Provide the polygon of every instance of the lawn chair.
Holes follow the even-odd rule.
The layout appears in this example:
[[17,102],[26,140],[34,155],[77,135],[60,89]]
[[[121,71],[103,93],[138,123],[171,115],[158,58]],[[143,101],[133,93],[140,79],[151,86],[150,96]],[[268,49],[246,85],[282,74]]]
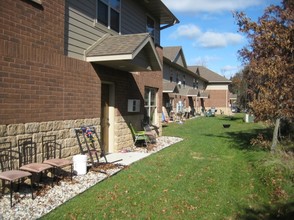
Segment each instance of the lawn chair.
[[134,144],[136,147],[136,143],[139,141],[143,141],[146,145],[147,146],[148,146],[148,142],[150,142],[149,137],[147,136],[145,131],[136,131],[130,122],[129,126],[131,130],[134,140]]
[[[37,184],[39,185],[40,180],[42,177],[42,173],[46,171],[52,170],[53,167],[51,165],[43,163],[37,163],[37,148],[36,143],[32,141],[32,138],[24,138],[18,140],[18,146],[20,154],[19,165],[19,169],[22,170],[30,172],[35,175],[40,175],[40,179],[39,177],[38,180]],[[52,176],[52,181],[51,185],[53,186],[53,182],[54,176]]]
[[[150,124],[142,123],[142,126],[144,130],[146,135],[147,135],[149,139],[152,144],[156,143],[156,139],[157,135],[156,133]],[[154,127],[155,127],[156,130],[157,128],[158,127],[153,126]]]
[[10,188],[9,186],[10,192],[10,206],[12,207],[13,184],[13,183],[17,181],[18,181],[18,188],[19,190],[20,180],[21,180],[25,178],[30,178],[31,180],[31,188],[32,200],[33,198],[33,190],[32,185],[33,185],[31,176],[33,175],[29,172],[23,171],[16,169],[15,168],[16,159],[17,161],[19,158],[19,152],[13,152],[17,154],[15,155],[14,156],[12,149],[11,142],[2,142],[4,143],[0,143],[0,163],[1,169],[0,178],[2,181],[2,189],[4,193],[5,185],[5,181],[8,181],[10,184]]
[[72,181],[73,169],[73,163],[72,161],[67,159],[61,158],[61,153],[62,145],[57,143],[56,139],[56,135],[48,135],[42,137],[42,149],[43,159],[43,163],[51,165],[54,169],[52,170],[54,171],[53,175],[55,178],[56,174],[56,169],[60,169],[60,170],[65,167],[70,166],[71,168],[71,172],[70,170],[71,175],[71,179]]

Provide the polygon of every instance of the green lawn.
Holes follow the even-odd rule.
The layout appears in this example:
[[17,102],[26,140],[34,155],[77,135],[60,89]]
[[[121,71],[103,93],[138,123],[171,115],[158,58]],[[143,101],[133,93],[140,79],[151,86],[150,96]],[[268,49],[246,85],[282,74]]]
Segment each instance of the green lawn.
[[[184,124],[170,123],[163,131],[164,135],[182,137],[184,140],[134,164],[108,179],[94,186],[82,194],[74,198],[42,218],[43,219],[266,219],[266,216],[275,215],[279,210],[272,206],[272,195],[269,187],[262,182],[256,170],[257,161],[267,157],[270,153],[250,147],[250,139],[266,128],[260,124],[244,123],[241,115],[230,118],[228,117],[198,118],[185,121]],[[231,128],[223,128],[222,123],[231,123]],[[291,200],[288,196],[287,203],[290,204]]]

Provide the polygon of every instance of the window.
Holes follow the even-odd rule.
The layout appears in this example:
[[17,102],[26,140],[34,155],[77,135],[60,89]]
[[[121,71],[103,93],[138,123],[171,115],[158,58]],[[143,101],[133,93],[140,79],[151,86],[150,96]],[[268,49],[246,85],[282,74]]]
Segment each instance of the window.
[[117,32],[119,32],[120,26],[120,0],[98,0],[97,16],[97,22]]
[[185,75],[183,75],[183,86],[184,88],[186,83],[185,82]]
[[146,112],[147,116],[150,118],[150,122],[153,123],[155,122],[156,112],[156,101],[157,89],[153,88],[149,88],[147,87],[145,88],[144,101],[144,105]]
[[198,89],[198,79],[197,81],[194,77],[193,82],[193,89],[197,89],[196,88]]
[[155,23],[153,19],[148,16],[147,17],[146,31],[149,33],[153,40],[154,40],[155,32],[154,34],[155,30]]
[[173,73],[171,73],[170,76],[170,81],[172,84],[173,80]]

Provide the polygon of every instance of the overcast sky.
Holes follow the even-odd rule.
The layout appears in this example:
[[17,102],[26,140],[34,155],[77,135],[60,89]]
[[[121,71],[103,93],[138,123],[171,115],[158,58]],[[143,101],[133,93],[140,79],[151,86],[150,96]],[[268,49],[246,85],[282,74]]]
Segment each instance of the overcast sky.
[[242,68],[242,63],[239,58],[237,51],[241,49],[247,42],[243,35],[238,32],[238,27],[232,13],[235,11],[244,11],[250,18],[254,20],[263,15],[264,9],[271,4],[280,4],[280,0],[179,0],[161,0],[181,22],[161,32],[161,46],[182,46],[185,58],[188,65],[202,65],[219,74],[224,76],[228,79]]

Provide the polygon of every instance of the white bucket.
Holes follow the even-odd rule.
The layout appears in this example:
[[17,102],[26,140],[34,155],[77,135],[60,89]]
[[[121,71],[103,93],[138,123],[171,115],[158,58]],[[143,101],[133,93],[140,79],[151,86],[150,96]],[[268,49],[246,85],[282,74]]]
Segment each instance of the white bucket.
[[77,175],[82,175],[86,174],[87,170],[87,155],[76,155],[72,157],[74,158],[73,159],[74,171]]

